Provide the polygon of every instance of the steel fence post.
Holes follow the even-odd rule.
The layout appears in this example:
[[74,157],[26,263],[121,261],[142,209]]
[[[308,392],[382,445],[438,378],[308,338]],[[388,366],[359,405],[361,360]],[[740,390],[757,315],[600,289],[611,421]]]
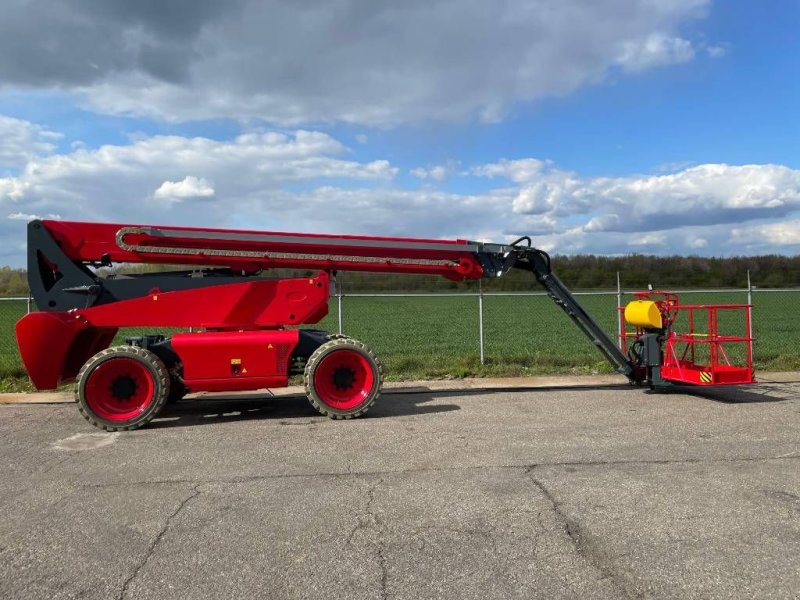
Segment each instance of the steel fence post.
[[479,321],[479,335],[480,357],[480,364],[485,366],[485,357],[484,334],[483,295],[482,284],[482,280],[479,279],[478,283],[479,289],[478,297]]
[[753,338],[752,308],[753,302],[753,297],[752,293],[753,289],[751,282],[750,270],[748,268],[747,273],[747,291],[748,317],[749,331],[747,332],[748,336],[752,341]]
[[29,314],[31,313],[32,297],[30,291],[27,297],[27,313]]
[[622,306],[622,294],[620,277],[620,273],[618,272],[616,273],[617,285],[617,312],[616,316],[618,332],[618,347],[623,350],[623,330],[621,314],[620,310]]
[[336,280],[337,301],[338,313],[338,331],[339,335],[343,335],[343,287],[340,280],[341,274],[338,274]]

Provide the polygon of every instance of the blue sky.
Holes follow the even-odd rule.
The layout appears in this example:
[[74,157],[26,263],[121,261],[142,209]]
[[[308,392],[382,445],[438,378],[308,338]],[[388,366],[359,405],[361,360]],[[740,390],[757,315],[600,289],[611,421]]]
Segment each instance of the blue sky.
[[713,2],[706,0],[604,0],[596,2],[524,0],[489,3],[473,0],[388,3],[345,0],[292,3],[243,0],[227,3],[179,0],[166,4],[109,2],[98,12],[83,0],[12,2],[0,32],[0,263],[22,264],[24,221],[35,216],[79,220],[215,225],[305,231],[502,239],[532,232],[539,246],[560,253],[733,255],[800,252],[800,2]]

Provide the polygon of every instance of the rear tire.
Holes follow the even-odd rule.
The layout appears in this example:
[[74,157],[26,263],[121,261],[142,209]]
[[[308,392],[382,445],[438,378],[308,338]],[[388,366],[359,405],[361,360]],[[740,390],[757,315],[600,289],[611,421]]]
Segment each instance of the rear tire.
[[165,365],[154,353],[138,347],[128,346],[118,346],[101,351],[86,362],[78,374],[75,389],[75,400],[82,415],[93,425],[107,431],[133,430],[147,424],[161,411],[170,393],[170,377]]
[[305,389],[310,402],[318,412],[333,419],[351,419],[365,414],[380,395],[383,382],[383,374],[382,365],[373,352],[364,344],[351,338],[343,337],[335,337],[321,346],[309,357],[304,374]]

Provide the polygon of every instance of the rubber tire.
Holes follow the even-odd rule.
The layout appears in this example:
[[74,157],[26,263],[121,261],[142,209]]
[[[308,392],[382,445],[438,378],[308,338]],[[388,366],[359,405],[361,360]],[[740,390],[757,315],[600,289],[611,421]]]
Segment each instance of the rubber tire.
[[[125,345],[108,348],[98,353],[88,360],[79,371],[76,381],[74,396],[80,412],[86,420],[96,427],[112,432],[138,429],[151,421],[162,410],[170,394],[170,379],[168,371],[164,364],[154,353],[141,348]],[[93,370],[106,361],[121,356],[136,360],[144,365],[148,370],[154,381],[154,399],[142,413],[136,417],[127,421],[110,421],[97,416],[90,408],[85,397],[85,387],[89,377]]]
[[336,333],[338,334],[329,334],[328,337],[328,341],[339,340],[343,340],[358,341],[356,340],[350,336],[344,334],[340,334]]
[[[304,381],[306,394],[313,407],[321,414],[333,419],[350,419],[362,416],[367,412],[380,396],[383,383],[383,367],[376,355],[363,343],[345,336],[339,337],[338,335],[315,350],[309,358],[304,371]],[[345,349],[357,352],[367,359],[371,364],[375,383],[368,397],[362,402],[351,409],[344,410],[331,407],[320,398],[313,386],[314,376],[316,369],[323,359],[333,352],[341,349]]]

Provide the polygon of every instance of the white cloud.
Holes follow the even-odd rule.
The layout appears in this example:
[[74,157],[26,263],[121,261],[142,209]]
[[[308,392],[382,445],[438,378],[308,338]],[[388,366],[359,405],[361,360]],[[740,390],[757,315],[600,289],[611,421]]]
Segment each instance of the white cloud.
[[[500,242],[505,236],[504,228],[513,216],[510,209],[511,198],[506,192],[498,191],[477,195],[454,194],[430,189],[414,190],[386,189],[377,191],[372,189],[345,189],[338,187],[324,186],[305,193],[288,196],[276,200],[275,205],[292,205],[291,221],[310,231],[322,231],[346,234],[391,235],[406,237],[449,238],[461,238]],[[254,205],[247,207],[248,214],[261,209],[263,200],[257,200]],[[281,219],[289,217],[284,209]]]
[[57,148],[55,143],[63,136],[31,122],[0,115],[0,169],[10,167],[14,168],[23,166],[33,157],[52,153]]
[[588,181],[582,192],[586,198],[590,198],[593,206],[605,205],[608,214],[617,217],[617,224],[607,229],[620,231],[668,229],[693,224],[712,224],[740,222],[756,218],[781,217],[800,208],[800,172],[781,165],[750,165],[734,166],[722,164],[707,164],[694,167],[669,175],[627,178],[601,178]]
[[[297,229],[297,215],[307,213],[298,206],[301,197],[285,188],[299,185],[313,189],[332,179],[380,186],[390,182],[398,170],[385,160],[362,162],[344,159],[349,150],[332,137],[319,132],[298,131],[291,134],[270,132],[247,133],[229,141],[173,136],[139,137],[127,145],[109,145],[94,149],[81,148],[66,154],[32,158],[17,176],[0,178],[0,214],[10,218],[0,221],[0,239],[21,239],[25,230],[14,223],[41,215],[60,215],[69,220],[127,221],[195,225],[257,226],[267,228]],[[317,215],[328,215],[334,224],[354,222],[361,207],[328,205],[316,208]],[[332,225],[308,212],[309,219],[321,230],[330,229]],[[201,211],[190,199],[213,197],[216,201],[203,203]]]
[[[626,255],[631,253],[665,255],[684,255],[701,254],[711,256],[734,256],[778,251],[775,247],[765,243],[758,248],[745,246],[732,240],[731,233],[732,226],[728,224],[723,225],[689,226],[659,233],[645,232],[587,232],[583,227],[565,228],[561,227],[556,231],[533,236],[534,245],[556,254],[576,254],[589,253],[605,255]],[[705,243],[696,243],[701,238]]]
[[654,171],[660,174],[672,173],[684,170],[697,164],[692,161],[673,161],[671,162],[667,162],[661,163],[655,166]]
[[164,181],[154,193],[153,198],[161,200],[165,200],[169,202],[179,202],[185,199],[196,198],[210,198],[214,196],[215,191],[212,185],[205,179],[192,176],[188,176],[179,181]]
[[663,32],[654,32],[641,39],[625,42],[617,62],[624,70],[635,73],[644,71],[655,67],[690,62],[695,56],[695,50],[691,42],[683,38],[669,35]]
[[487,177],[502,177],[517,183],[512,202],[513,217],[505,224],[505,230],[520,235],[531,233],[540,247],[562,253],[593,252],[611,254],[624,254],[632,251],[661,254],[702,252],[713,255],[780,252],[797,243],[800,221],[790,218],[800,212],[800,171],[780,165],[742,165],[708,164],[689,167],[667,175],[645,176],[584,178],[543,161],[502,161],[471,169],[474,174]]
[[667,234],[662,232],[663,233],[648,233],[643,235],[631,236],[627,242],[629,246],[646,246],[651,248],[655,246],[667,246],[669,239]]
[[522,179],[516,176],[508,163],[500,162],[475,169],[474,173],[493,173],[505,170],[509,179],[522,181],[513,204],[515,212],[531,215],[548,215],[558,217],[588,215],[583,227],[586,232],[612,231],[617,232],[666,230],[689,225],[706,225],[741,222],[758,218],[783,217],[800,208],[800,172],[781,165],[742,165],[708,164],[695,166],[667,175],[584,179],[573,173],[549,167]]
[[33,214],[28,214],[20,212],[16,212],[8,215],[7,218],[11,220],[17,220],[26,221],[46,219],[55,220],[61,220],[62,218],[60,215],[51,213],[44,216]]
[[[94,150],[79,149],[73,153],[33,160],[17,178],[0,179],[0,212],[13,217],[0,224],[0,237],[22,241],[25,231],[12,220],[59,212],[66,220],[81,220],[249,228],[271,230],[431,237],[435,238],[464,236],[503,239],[503,224],[510,220],[512,195],[504,190],[473,196],[430,190],[404,190],[387,187],[397,170],[387,161],[356,162],[332,156],[347,151],[334,138],[311,132],[299,132],[293,135],[258,134],[242,136],[230,142],[168,136],[141,138],[126,146],[107,146]],[[353,190],[324,183],[330,179],[352,181]],[[202,209],[189,199],[213,194],[214,202],[203,202]],[[22,190],[13,196],[3,190]]]
[[82,0],[61,0],[57,10],[42,0],[8,0],[0,26],[0,80],[4,89],[55,89],[79,92],[91,106],[113,113],[129,113],[183,120],[225,117],[258,118],[285,125],[334,121],[381,125],[423,120],[502,119],[516,104],[564,94],[601,81],[614,66],[630,72],[692,60],[693,42],[677,35],[685,25],[706,17],[711,0],[518,0],[511,2],[428,0],[424,2],[365,2],[357,0],[306,0],[297,3],[280,0],[175,0],[169,3],[137,2],[104,2],[100,7]]
[[[32,159],[18,177],[0,179],[0,204],[4,200],[20,207],[28,203],[74,203],[70,212],[99,217],[112,217],[115,209],[147,211],[153,209],[140,201],[153,195],[153,190],[162,190],[154,196],[208,195],[209,181],[216,182],[211,192],[228,199],[255,190],[272,191],[286,184],[330,178],[370,181],[390,180],[398,171],[386,161],[380,160],[364,163],[338,158],[348,150],[332,137],[318,132],[298,131],[291,135],[272,132],[247,133],[229,141],[171,136],[140,137],[128,145],[107,145],[95,150],[80,149],[68,154]],[[187,178],[186,172],[198,174]]]
[[800,218],[785,221],[763,224],[755,224],[735,227],[731,233],[733,240],[749,247],[788,246],[800,246]]
[[[21,264],[24,228],[20,222],[42,215],[63,219],[226,227],[271,230],[475,239],[501,241],[532,234],[536,246],[559,253],[698,253],[719,255],[800,251],[800,171],[779,165],[698,165],[665,175],[586,178],[543,160],[523,159],[459,168],[459,187],[470,177],[481,177],[493,182],[490,190],[476,194],[451,193],[443,185],[401,190],[393,179],[398,170],[387,161],[346,160],[348,149],[329,135],[307,131],[291,133],[252,132],[227,141],[171,136],[139,137],[127,145],[75,150],[67,154],[33,158],[16,177],[0,178],[0,236],[4,241],[0,261]],[[199,210],[196,198],[214,198]]]
[[439,182],[443,182],[455,173],[458,169],[460,162],[452,160],[442,165],[437,165],[430,167],[419,167],[410,170],[410,174],[415,177],[424,180],[430,180]]
[[509,160],[503,159],[496,163],[482,165],[475,167],[471,170],[472,174],[492,179],[502,177],[517,183],[523,183],[538,178],[544,169],[551,165],[549,162],[533,158],[524,158],[526,159]]
[[553,216],[562,216],[570,214],[579,214],[587,211],[592,207],[584,199],[585,194],[581,189],[583,182],[571,173],[557,169],[551,161],[531,158],[512,160],[501,159],[499,162],[477,166],[470,169],[473,175],[490,179],[505,178],[519,185],[512,207],[516,213],[536,215],[540,218],[546,214]]
[[16,201],[23,197],[26,190],[30,187],[30,183],[23,181],[18,178],[10,177],[5,178],[0,178],[0,205],[2,205],[3,198],[12,201]]
[[439,165],[434,167],[428,168],[419,167],[417,168],[411,169],[410,174],[415,177],[424,180],[429,179],[437,181],[443,181],[447,176],[447,172],[444,166]]

